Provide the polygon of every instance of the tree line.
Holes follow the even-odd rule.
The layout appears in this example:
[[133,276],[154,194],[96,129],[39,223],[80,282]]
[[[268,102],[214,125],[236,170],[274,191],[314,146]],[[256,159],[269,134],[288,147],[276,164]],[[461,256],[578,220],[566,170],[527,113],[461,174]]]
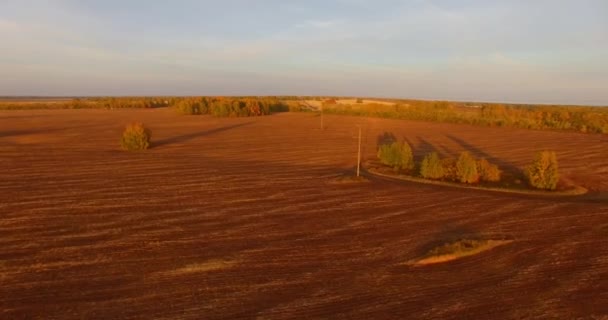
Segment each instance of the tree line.
[[171,107],[183,114],[208,114],[221,117],[237,117],[266,115],[276,112],[282,112],[291,110],[295,111],[294,106],[285,100],[274,97],[89,97],[76,99],[31,101],[23,100],[0,101],[0,110],[27,109],[107,109]]
[[252,97],[90,97],[51,101],[33,99],[29,100],[0,100],[0,110],[21,109],[69,109],[100,108],[108,109],[174,107],[182,114],[209,114],[217,116],[254,116],[286,111],[302,111],[299,105],[301,100],[323,100],[323,112],[329,113],[415,120],[467,124],[484,126],[511,127],[544,130],[563,130],[587,133],[601,133],[608,134],[608,107],[597,107],[484,103],[414,100],[381,100],[395,103],[394,105],[363,103],[362,98],[351,104],[336,103],[340,98],[322,97],[268,96]]
[[323,111],[329,113],[402,119],[467,124],[485,126],[510,127],[543,130],[563,130],[587,133],[599,133],[608,134],[608,108],[600,107],[567,106],[547,105],[515,105],[491,103],[473,103],[438,101],[408,100],[394,100],[395,105],[371,104],[337,104],[333,98],[323,101]]
[[220,117],[243,117],[267,115],[272,113],[290,111],[289,105],[285,102],[276,98],[268,97],[256,98],[258,97],[193,97],[191,98],[185,98],[175,102],[174,106],[179,113],[190,115],[196,115],[207,114]]
[[[413,176],[418,176],[426,179],[456,182],[467,184],[477,184],[481,182],[490,183],[497,183],[501,181],[503,171],[496,165],[491,163],[486,159],[476,159],[467,151],[461,152],[458,158],[442,158],[435,152],[428,153],[419,164],[415,163],[411,146],[406,142],[393,141],[383,141],[378,147],[377,156],[381,163],[391,168],[397,173],[401,172]],[[536,154],[532,163],[523,170],[523,174],[526,178],[529,185],[535,189],[556,190],[559,179],[558,166],[555,152],[549,151],[541,151]]]

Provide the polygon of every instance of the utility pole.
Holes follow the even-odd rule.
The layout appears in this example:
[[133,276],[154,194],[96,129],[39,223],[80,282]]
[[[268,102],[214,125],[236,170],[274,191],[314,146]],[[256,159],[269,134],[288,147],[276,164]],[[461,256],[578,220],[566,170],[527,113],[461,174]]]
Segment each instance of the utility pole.
[[358,147],[357,166],[357,177],[361,176],[360,175],[360,171],[361,155],[361,125],[359,125],[358,128],[359,129],[358,136]]
[[321,112],[321,116],[320,114],[321,120],[321,130],[324,130],[324,122],[323,107],[323,102],[321,102],[321,108],[320,106]]

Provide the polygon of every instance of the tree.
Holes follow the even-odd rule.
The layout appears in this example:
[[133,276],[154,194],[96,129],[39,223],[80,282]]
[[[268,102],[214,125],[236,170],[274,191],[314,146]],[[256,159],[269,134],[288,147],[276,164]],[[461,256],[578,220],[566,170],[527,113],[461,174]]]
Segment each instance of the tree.
[[378,152],[378,157],[383,164],[393,167],[396,171],[401,170],[413,170],[415,165],[411,148],[408,143],[404,142],[392,142],[394,143],[380,145]]
[[500,181],[501,177],[501,172],[496,165],[491,163],[485,159],[480,159],[477,163],[477,168],[480,178],[480,180],[488,182],[495,182]]
[[466,151],[461,153],[456,164],[458,180],[463,183],[468,183],[470,184],[479,182],[479,174],[477,168],[477,161]]
[[176,110],[180,113],[188,115],[193,115],[200,114],[201,112],[200,107],[200,103],[197,101],[193,99],[186,99],[179,101],[175,106]]
[[130,124],[126,127],[121,140],[121,146],[124,150],[131,151],[136,151],[148,149],[150,145],[150,141],[151,135],[150,130],[145,127],[142,123],[135,122],[135,123]]
[[459,181],[456,164],[457,164],[457,161],[453,158],[445,158],[440,160],[444,171],[444,178],[445,178],[452,181]]
[[536,154],[533,162],[525,169],[525,174],[531,186],[540,189],[554,190],[557,188],[557,184],[559,180],[558,164],[555,152],[551,151],[541,151]]
[[420,171],[420,175],[425,178],[432,179],[442,179],[445,175],[445,171],[441,160],[436,152],[433,152],[427,155],[426,155],[421,164]]

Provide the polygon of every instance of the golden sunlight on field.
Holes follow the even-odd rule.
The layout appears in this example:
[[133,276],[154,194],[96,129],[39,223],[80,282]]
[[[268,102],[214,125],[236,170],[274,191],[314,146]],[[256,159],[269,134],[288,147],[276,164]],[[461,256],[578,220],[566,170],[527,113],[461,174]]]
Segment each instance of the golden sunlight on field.
[[[498,314],[505,318],[599,318],[608,312],[608,219],[608,141],[606,135],[500,128],[330,115],[325,116],[325,130],[319,130],[319,116],[308,113],[285,113],[253,118],[215,118],[208,116],[184,116],[162,109],[0,111],[0,319],[56,319],[79,318],[129,319],[354,318],[434,318],[438,319],[491,318]],[[386,131],[410,142],[417,160],[432,150],[449,157],[465,150],[505,168],[521,168],[530,162],[536,150],[556,150],[563,177],[590,190],[583,196],[549,198],[392,181],[368,175],[366,183],[343,183],[338,177],[354,170],[357,151],[357,124],[362,126],[364,160],[375,158],[377,137]],[[510,243],[482,242],[492,250],[472,250],[455,260],[419,266],[407,264],[428,254],[447,254],[450,245],[464,239],[506,240]],[[132,153],[120,150],[120,138],[126,123],[141,121],[153,132],[151,149]],[[480,243],[473,242],[462,245],[467,248]]]

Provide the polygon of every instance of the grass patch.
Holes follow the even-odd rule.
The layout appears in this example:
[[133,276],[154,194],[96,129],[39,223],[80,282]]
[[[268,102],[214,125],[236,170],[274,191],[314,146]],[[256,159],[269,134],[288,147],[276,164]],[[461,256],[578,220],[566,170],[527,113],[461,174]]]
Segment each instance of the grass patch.
[[469,256],[475,255],[499,246],[512,242],[512,240],[494,240],[472,239],[462,239],[457,241],[441,245],[430,250],[426,255],[419,259],[412,262],[411,265],[425,265],[446,262]]
[[211,271],[224,269],[232,267],[239,262],[235,260],[221,260],[211,260],[199,263],[188,264],[188,265],[172,270],[163,273],[169,275],[180,275],[196,273],[201,273]]
[[328,182],[330,184],[352,184],[369,182],[370,181],[366,178],[362,176],[356,177],[358,176],[350,175],[343,175],[331,178]]

